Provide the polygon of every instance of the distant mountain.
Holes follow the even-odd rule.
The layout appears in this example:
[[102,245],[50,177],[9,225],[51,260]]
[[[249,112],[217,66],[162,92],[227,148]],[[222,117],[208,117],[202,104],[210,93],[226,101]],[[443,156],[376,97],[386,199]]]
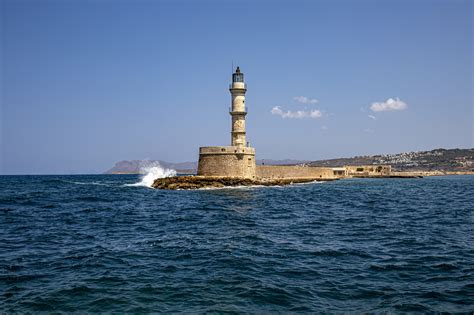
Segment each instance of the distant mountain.
[[164,161],[158,160],[124,160],[116,163],[114,167],[105,172],[105,174],[132,174],[145,173],[147,168],[159,165],[164,168],[173,169],[179,173],[186,174],[191,174],[196,172],[197,167],[197,163],[193,162],[172,163]]
[[474,148],[468,149],[439,149],[434,149],[436,150],[383,155],[363,156],[358,156],[350,158],[343,158],[314,161],[306,164],[310,166],[331,167],[337,167],[347,165],[360,165],[383,164],[392,165],[392,170],[401,171],[433,171],[437,170],[442,171],[474,171]]
[[[196,173],[197,169],[197,162],[191,162],[173,163],[160,160],[124,160],[116,163],[115,166],[105,172],[105,174],[135,174],[142,173],[146,172],[146,169],[152,166],[160,165],[162,167],[176,170],[179,174],[192,174]],[[308,161],[286,159],[282,160],[264,159],[256,161],[257,165],[289,165],[302,164],[308,162]]]

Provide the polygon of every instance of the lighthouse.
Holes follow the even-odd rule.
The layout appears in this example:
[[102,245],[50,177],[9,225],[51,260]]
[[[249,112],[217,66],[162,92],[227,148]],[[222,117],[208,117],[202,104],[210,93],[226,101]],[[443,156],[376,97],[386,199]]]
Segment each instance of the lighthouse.
[[232,82],[229,89],[231,94],[231,107],[230,114],[232,118],[231,141],[231,146],[241,147],[246,145],[246,137],[245,118],[247,113],[245,105],[245,101],[246,85],[244,81],[244,74],[241,72],[238,66],[232,76]]
[[200,147],[199,151],[198,176],[231,177],[256,179],[256,174],[255,149],[249,146],[246,140],[246,125],[245,120],[247,113],[247,108],[245,102],[245,95],[247,87],[244,81],[244,75],[238,66],[232,76],[232,81],[229,88],[231,95],[231,106],[229,112],[231,116],[231,146],[216,146]]

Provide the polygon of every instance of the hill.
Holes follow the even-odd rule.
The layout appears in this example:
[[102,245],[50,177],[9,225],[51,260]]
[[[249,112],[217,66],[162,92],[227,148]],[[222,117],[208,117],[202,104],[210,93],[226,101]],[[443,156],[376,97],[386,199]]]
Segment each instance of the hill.
[[136,174],[146,172],[146,169],[155,166],[159,165],[164,168],[173,169],[182,174],[191,174],[195,172],[197,164],[193,162],[172,163],[164,161],[158,160],[124,160],[118,162],[110,169],[105,172],[105,174]]
[[474,148],[468,149],[440,149],[442,148],[429,151],[410,152],[395,154],[364,156],[359,156],[348,158],[343,158],[314,161],[305,164],[310,166],[333,167],[337,167],[347,165],[360,165],[383,164],[392,165],[392,170],[399,171],[433,171],[437,170],[444,171],[474,171]]

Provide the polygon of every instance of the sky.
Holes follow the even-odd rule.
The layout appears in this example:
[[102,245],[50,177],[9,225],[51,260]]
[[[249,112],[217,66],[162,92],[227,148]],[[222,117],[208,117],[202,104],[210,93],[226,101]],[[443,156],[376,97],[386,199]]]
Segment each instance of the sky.
[[104,172],[120,160],[157,159],[173,162],[197,161],[199,146],[230,145],[229,87],[233,65],[241,68],[247,84],[247,139],[256,150],[257,159],[290,159],[311,160],[447,148],[473,148],[473,2],[458,0],[342,1],[212,1],[0,0],[1,38],[0,63],[0,174],[68,174]]

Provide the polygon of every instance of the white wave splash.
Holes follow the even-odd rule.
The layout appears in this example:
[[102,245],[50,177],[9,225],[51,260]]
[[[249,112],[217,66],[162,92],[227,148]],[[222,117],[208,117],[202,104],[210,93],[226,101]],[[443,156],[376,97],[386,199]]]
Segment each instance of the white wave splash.
[[140,167],[140,173],[143,174],[141,178],[140,182],[135,183],[131,184],[127,184],[124,186],[136,186],[151,187],[153,183],[156,179],[161,178],[176,176],[176,170],[172,169],[163,168],[158,162],[149,163],[144,165]]

